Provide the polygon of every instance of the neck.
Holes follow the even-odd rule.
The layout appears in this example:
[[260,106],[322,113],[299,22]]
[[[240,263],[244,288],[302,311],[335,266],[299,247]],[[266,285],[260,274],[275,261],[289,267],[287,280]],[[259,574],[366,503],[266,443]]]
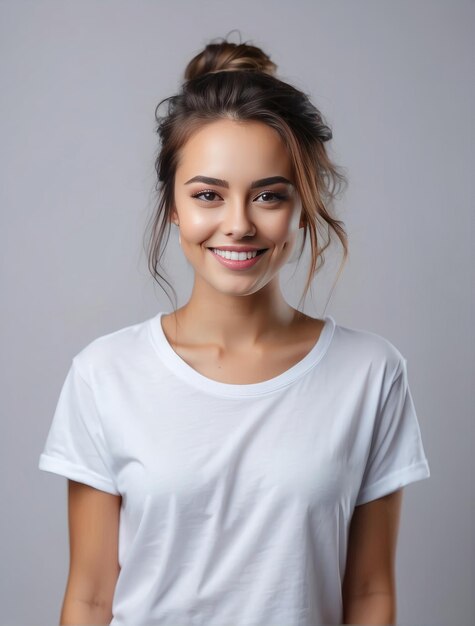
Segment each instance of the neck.
[[217,292],[206,283],[195,280],[191,296],[187,304],[177,310],[178,335],[189,339],[190,343],[198,342],[216,345],[224,349],[243,348],[251,348],[272,340],[280,335],[292,325],[301,314],[288,304],[284,298],[277,280],[268,284],[257,292],[246,296],[238,296]]

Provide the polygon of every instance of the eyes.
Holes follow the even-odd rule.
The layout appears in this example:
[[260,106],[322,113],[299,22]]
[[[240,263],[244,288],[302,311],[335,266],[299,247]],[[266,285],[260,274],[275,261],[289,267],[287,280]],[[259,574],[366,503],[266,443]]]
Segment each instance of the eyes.
[[[266,191],[259,194],[258,198],[262,196],[267,198],[267,200],[264,199],[264,203],[270,204],[276,202],[285,200],[289,199],[287,195],[281,193]],[[196,198],[205,202],[215,202],[215,200],[208,196],[220,196],[214,191],[210,190],[205,190],[191,196],[191,197]],[[204,201],[200,196],[207,196],[207,197]]]

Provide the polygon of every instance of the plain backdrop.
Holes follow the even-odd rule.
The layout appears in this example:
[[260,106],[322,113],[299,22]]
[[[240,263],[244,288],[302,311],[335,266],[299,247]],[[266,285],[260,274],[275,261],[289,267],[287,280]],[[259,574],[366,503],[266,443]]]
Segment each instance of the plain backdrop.
[[[94,338],[146,319],[172,306],[147,271],[144,228],[156,202],[154,162],[158,146],[154,118],[155,104],[178,90],[186,63],[211,39],[238,28],[242,39],[262,47],[278,65],[279,76],[308,93],[334,131],[330,155],[348,172],[349,189],[337,208],[349,234],[350,258],[329,300],[341,258],[341,248],[334,243],[303,310],[318,318],[329,312],[339,324],[379,333],[393,342],[407,359],[409,378],[432,478],[406,486],[397,547],[398,624],[465,625],[475,622],[474,527],[474,286],[474,2],[464,1],[234,1],[0,1],[1,287],[1,552],[0,625],[57,624],[68,572],[67,479],[37,469],[59,393],[73,356]],[[182,305],[191,289],[191,270],[183,259],[173,230],[166,262]],[[306,264],[284,268],[282,285],[289,302],[296,305],[303,289]]]

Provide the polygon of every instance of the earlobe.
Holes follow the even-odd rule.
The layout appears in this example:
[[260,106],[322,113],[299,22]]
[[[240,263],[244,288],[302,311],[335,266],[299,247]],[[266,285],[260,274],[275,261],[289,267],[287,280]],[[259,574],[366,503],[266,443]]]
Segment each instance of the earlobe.
[[178,215],[176,209],[177,208],[173,208],[170,215],[170,221],[177,226],[178,230],[178,240],[180,246],[181,244],[181,234],[179,228],[179,222]]
[[173,208],[170,214],[170,221],[173,223],[178,226],[179,224],[178,214],[177,213],[176,208]]

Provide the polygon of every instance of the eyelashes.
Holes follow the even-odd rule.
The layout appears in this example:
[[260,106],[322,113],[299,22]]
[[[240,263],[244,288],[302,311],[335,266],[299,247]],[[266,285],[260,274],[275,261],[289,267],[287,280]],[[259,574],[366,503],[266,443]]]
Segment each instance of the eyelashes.
[[[284,194],[269,191],[261,192],[258,197],[266,195],[269,196],[273,196],[274,199],[266,201],[264,203],[272,204],[273,202],[287,200],[288,196]],[[217,200],[202,200],[199,196],[208,195],[212,195],[219,196],[216,191],[210,190],[204,190],[192,195],[191,197],[201,200],[205,202],[213,202]]]

